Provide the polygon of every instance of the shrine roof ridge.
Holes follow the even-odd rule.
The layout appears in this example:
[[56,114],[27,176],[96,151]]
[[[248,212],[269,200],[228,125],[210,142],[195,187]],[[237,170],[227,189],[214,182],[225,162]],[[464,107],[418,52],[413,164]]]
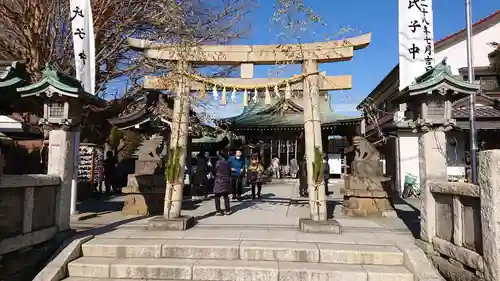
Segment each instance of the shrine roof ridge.
[[229,65],[245,63],[266,64],[274,64],[277,62],[298,62],[310,59],[322,62],[330,62],[350,60],[353,55],[353,51],[367,47],[371,41],[371,33],[367,33],[356,37],[333,41],[297,44],[252,45],[204,45],[191,47],[192,51],[181,54],[176,50],[176,45],[159,43],[141,39],[132,38],[128,38],[128,42],[131,47],[137,49],[143,49],[147,57],[156,59],[171,60],[180,60],[182,59],[202,64],[214,64]]

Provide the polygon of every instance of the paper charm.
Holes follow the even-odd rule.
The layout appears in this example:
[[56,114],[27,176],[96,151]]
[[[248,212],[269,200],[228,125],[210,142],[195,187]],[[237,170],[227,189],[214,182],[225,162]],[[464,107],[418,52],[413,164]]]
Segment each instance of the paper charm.
[[236,90],[234,87],[231,94],[231,100],[234,105],[236,102]]
[[268,88],[266,86],[265,93],[265,98],[264,102],[266,105],[270,105],[271,103],[271,96]]
[[217,87],[215,84],[213,87],[213,96],[215,100],[218,100],[219,96],[217,89]]
[[257,89],[254,89],[254,92],[252,100],[255,104],[256,103],[258,99],[258,93]]
[[277,99],[280,99],[281,96],[280,95],[278,86],[277,83],[274,87],[274,93]]

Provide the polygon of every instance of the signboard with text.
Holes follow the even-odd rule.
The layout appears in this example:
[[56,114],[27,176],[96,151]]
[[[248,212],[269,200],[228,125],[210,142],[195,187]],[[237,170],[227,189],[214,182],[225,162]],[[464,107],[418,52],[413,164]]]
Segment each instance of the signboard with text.
[[398,34],[399,38],[399,91],[413,83],[415,78],[421,75],[434,66],[434,40],[433,19],[432,0],[399,0],[399,30]]
[[70,0],[70,16],[73,38],[75,61],[76,77],[82,84],[86,92],[91,94],[95,94],[95,48],[93,24],[93,20],[90,0]]

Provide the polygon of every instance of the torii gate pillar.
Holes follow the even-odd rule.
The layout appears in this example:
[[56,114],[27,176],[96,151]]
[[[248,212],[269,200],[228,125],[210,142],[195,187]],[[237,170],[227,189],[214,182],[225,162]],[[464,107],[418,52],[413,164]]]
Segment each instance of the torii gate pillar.
[[[305,149],[307,164],[307,180],[309,197],[310,215],[310,219],[314,221],[327,221],[327,212],[325,190],[323,182],[319,183],[315,182],[313,175],[313,164],[315,160],[315,148],[319,149],[323,153],[322,144],[322,136],[319,106],[319,87],[318,89],[319,78],[317,74],[308,75],[304,80],[303,90],[304,118]],[[305,74],[318,72],[318,61],[314,60],[305,60],[302,65],[302,72]]]

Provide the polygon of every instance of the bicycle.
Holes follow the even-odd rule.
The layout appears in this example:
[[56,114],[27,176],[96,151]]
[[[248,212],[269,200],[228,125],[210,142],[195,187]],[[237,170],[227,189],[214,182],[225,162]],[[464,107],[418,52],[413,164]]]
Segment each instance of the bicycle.
[[415,197],[419,198],[420,196],[420,187],[418,182],[418,178],[412,174],[406,173],[405,176],[404,184],[404,188],[402,196],[403,199],[406,199],[410,197]]

